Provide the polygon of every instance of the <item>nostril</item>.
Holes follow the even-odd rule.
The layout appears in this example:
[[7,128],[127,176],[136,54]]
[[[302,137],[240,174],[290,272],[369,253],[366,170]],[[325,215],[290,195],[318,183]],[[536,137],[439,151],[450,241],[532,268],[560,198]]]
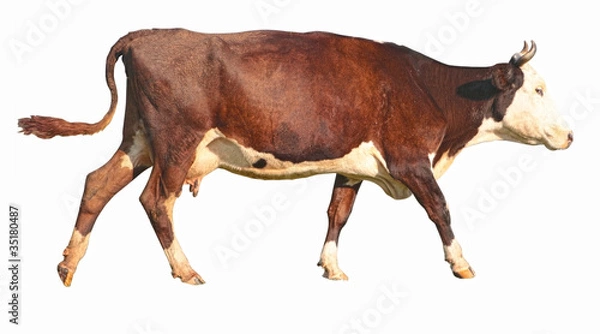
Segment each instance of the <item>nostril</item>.
[[568,136],[568,140],[569,142],[573,142],[573,132],[569,132]]

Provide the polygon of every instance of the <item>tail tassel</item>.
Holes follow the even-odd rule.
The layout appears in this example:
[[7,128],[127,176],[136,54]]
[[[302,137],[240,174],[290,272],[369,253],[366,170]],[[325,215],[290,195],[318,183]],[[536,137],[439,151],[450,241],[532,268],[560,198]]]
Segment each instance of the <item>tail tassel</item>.
[[70,136],[84,134],[92,134],[100,130],[95,128],[97,124],[93,124],[74,122],[69,122],[59,118],[48,117],[44,116],[32,116],[28,118],[22,118],[18,120],[18,126],[21,127],[21,133],[28,135],[32,134],[40,138],[47,139],[57,136]]

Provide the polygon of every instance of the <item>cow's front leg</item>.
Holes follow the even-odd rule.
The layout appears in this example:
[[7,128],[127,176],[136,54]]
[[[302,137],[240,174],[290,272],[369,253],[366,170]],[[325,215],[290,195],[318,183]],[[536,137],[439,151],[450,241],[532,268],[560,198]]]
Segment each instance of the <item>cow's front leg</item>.
[[429,217],[435,224],[442,241],[446,261],[450,264],[454,275],[459,278],[471,278],[475,276],[474,272],[467,261],[463,258],[461,246],[455,239],[453,232],[450,225],[450,214],[443,194],[431,170],[429,161],[424,159],[421,163],[417,163],[410,165],[406,164],[392,169],[392,175],[399,180],[409,188],[426,211]]
[[173,278],[180,278],[182,282],[195,285],[204,284],[205,282],[199,274],[193,270],[178,241],[174,234],[173,225],[173,209],[175,200],[180,194],[183,183],[177,175],[178,169],[174,168],[173,170],[162,173],[159,167],[155,166],[152,171],[149,181],[145,189],[140,198],[141,203],[146,211],[149,218],[170,265]]
[[318,265],[324,269],[324,277],[334,280],[347,280],[348,278],[344,272],[339,268],[337,258],[337,250],[339,234],[346,223],[351,212],[358,191],[362,181],[358,180],[351,180],[337,173],[332,196],[328,211],[329,225],[325,242],[323,247]]

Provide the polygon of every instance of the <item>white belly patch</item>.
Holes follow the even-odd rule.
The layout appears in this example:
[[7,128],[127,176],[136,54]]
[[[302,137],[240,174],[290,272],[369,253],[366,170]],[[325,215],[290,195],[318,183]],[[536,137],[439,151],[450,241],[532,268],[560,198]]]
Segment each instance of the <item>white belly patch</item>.
[[188,172],[186,183],[193,185],[198,183],[204,176],[218,168],[222,168],[237,174],[260,179],[292,179],[327,173],[338,173],[346,176],[351,179],[369,180],[379,185],[391,198],[400,199],[409,197],[411,193],[404,185],[390,176],[389,171],[381,154],[371,142],[364,142],[344,156],[340,158],[318,161],[308,161],[296,163],[280,160],[271,154],[257,151],[239,144],[236,140],[225,137],[217,128],[208,131],[196,149],[196,157]]

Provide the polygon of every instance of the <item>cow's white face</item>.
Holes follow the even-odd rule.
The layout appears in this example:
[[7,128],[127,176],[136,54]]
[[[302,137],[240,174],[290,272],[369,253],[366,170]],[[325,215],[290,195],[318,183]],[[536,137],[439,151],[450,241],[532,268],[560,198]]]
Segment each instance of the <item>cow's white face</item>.
[[564,120],[559,114],[554,103],[547,93],[545,82],[529,64],[525,64],[520,67],[524,75],[523,85],[517,90],[511,103],[508,107],[504,116],[501,122],[501,128],[497,133],[502,139],[509,140],[532,145],[543,144],[549,149],[553,150],[560,149],[565,149],[569,147],[573,139],[573,133]]

